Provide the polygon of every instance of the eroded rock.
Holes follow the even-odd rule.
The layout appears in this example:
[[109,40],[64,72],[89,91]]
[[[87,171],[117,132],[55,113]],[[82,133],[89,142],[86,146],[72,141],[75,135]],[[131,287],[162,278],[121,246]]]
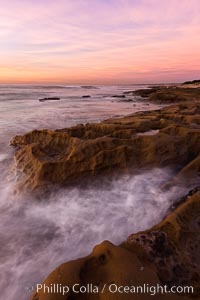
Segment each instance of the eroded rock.
[[135,252],[135,245],[140,245],[143,254],[147,259],[153,263],[157,270],[157,274],[162,283],[170,286],[177,285],[192,285],[195,289],[195,295],[200,297],[200,288],[199,290],[200,282],[200,188],[198,188],[188,194],[188,196],[183,199],[181,204],[160,223],[149,230],[131,235],[126,242],[121,245]]
[[[187,181],[195,176],[195,180],[199,180],[200,127],[200,102],[194,101],[192,102],[185,102],[154,111],[142,112],[121,118],[110,119],[100,123],[82,125],[78,125],[73,127],[54,131],[48,130],[35,130],[21,136],[17,136],[12,139],[11,144],[16,147],[15,160],[14,167],[18,170],[20,188],[34,189],[52,184],[58,184],[65,185],[81,178],[107,174],[112,175],[112,173],[117,171],[124,172],[133,172],[137,169],[169,166],[178,168],[177,170],[183,176],[187,175]],[[148,132],[155,132],[152,136]],[[177,178],[181,178],[178,174]]]

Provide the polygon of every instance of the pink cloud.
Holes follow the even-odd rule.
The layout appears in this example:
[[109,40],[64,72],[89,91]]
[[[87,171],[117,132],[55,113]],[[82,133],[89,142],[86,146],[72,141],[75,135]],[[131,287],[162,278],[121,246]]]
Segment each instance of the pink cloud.
[[200,64],[199,60],[200,46],[199,36],[200,32],[200,1],[196,0],[171,0],[167,1],[147,0],[113,0],[103,1],[82,0],[66,1],[62,0],[54,1],[36,1],[8,0],[1,4],[0,18],[0,36],[1,40],[0,57],[0,81],[44,81],[89,82],[109,82],[113,81],[117,82],[152,81],[156,82],[163,81],[180,81],[188,78],[194,74],[194,79],[200,70]]

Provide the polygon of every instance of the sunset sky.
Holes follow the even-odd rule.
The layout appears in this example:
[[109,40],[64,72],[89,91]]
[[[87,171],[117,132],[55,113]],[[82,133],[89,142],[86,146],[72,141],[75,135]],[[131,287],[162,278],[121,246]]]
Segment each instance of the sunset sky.
[[192,79],[200,79],[200,0],[78,0],[0,0],[0,83],[18,83],[29,82],[79,84],[79,83],[94,84],[101,84],[175,82],[179,82]]

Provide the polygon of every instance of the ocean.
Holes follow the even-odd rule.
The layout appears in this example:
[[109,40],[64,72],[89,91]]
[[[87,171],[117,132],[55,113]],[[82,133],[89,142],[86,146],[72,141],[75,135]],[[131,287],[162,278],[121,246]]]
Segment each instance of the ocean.
[[[156,169],[133,176],[124,175],[119,179],[101,185],[88,187],[83,190],[79,186],[74,187],[62,188],[58,191],[52,191],[43,201],[39,202],[32,196],[13,193],[17,175],[12,168],[14,149],[8,145],[13,136],[25,133],[34,129],[54,129],[63,128],[82,123],[97,122],[108,118],[130,114],[139,111],[157,109],[161,106],[143,101],[134,96],[127,97],[133,101],[127,101],[123,98],[113,97],[115,95],[121,95],[125,92],[147,87],[145,85],[107,86],[23,85],[0,85],[0,165],[1,169],[0,180],[0,287],[2,299],[17,300],[15,299],[25,300],[29,299],[33,289],[37,283],[41,283],[48,274],[56,267],[63,262],[86,255],[90,252],[95,245],[107,239],[116,244],[120,243],[127,238],[129,234],[148,228],[161,220],[171,203],[171,195],[175,191],[161,192],[159,186],[170,177],[171,171],[167,169]],[[58,97],[61,99],[41,102],[39,99],[47,97]]]

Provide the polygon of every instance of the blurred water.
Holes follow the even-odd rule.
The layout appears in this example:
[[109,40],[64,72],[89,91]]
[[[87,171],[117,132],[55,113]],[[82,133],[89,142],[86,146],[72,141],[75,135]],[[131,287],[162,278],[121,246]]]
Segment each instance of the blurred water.
[[40,202],[36,202],[33,196],[25,197],[12,195],[12,185],[7,184],[2,188],[0,208],[0,286],[2,299],[17,300],[28,300],[30,296],[30,287],[36,288],[36,284],[42,283],[46,276],[55,268],[62,263],[80,257],[88,255],[94,246],[104,240],[109,240],[117,245],[125,240],[131,234],[149,228],[161,220],[172,203],[175,196],[180,195],[185,191],[175,187],[167,192],[160,191],[160,185],[169,179],[171,174],[170,170],[163,170],[155,169],[135,176],[123,176],[119,179],[108,183],[102,183],[96,187],[92,185],[84,189],[79,187],[67,188],[52,192],[47,198]]
[[[73,86],[49,86],[13,85],[0,85],[0,112],[1,116],[0,121],[0,133],[1,147],[4,142],[9,140],[12,136],[18,133],[23,133],[36,128],[48,128],[52,129],[61,128],[75,124],[102,120],[117,115],[121,115],[135,112],[140,110],[153,109],[159,107],[156,105],[147,105],[148,103],[138,101],[134,96],[127,97],[135,100],[134,107],[132,102],[120,102],[125,99],[113,98],[112,96],[117,94],[117,95],[129,90],[134,90],[142,86],[98,86],[87,88],[89,87]],[[51,101],[41,102],[37,100],[46,97],[53,97],[57,96],[62,99],[58,101]],[[81,98],[85,95],[90,95],[92,98]]]
[[[140,88],[143,86],[98,86],[92,87],[70,86],[58,86],[0,85],[0,166],[1,170],[0,177],[0,287],[2,299],[17,300],[15,299],[26,300],[31,296],[25,287],[41,282],[48,273],[59,264],[67,260],[76,258],[89,253],[94,245],[107,238],[115,243],[120,243],[131,233],[144,229],[158,222],[164,215],[172,200],[172,195],[177,194],[176,189],[163,194],[158,187],[170,176],[170,170],[156,170],[135,176],[125,177],[97,187],[92,186],[83,190],[79,187],[62,189],[52,193],[40,203],[36,202],[33,196],[27,197],[13,194],[13,186],[15,179],[15,174],[9,172],[14,150],[8,144],[10,139],[17,134],[22,134],[30,130],[46,128],[53,129],[66,127],[80,123],[95,122],[118,115],[130,114],[139,111],[159,108],[159,106],[139,101],[136,97],[129,96],[135,102],[121,102],[123,99],[111,97],[127,91]],[[61,101],[53,101],[39,102],[38,98],[59,96]],[[90,95],[91,98],[81,98],[85,95]]]

